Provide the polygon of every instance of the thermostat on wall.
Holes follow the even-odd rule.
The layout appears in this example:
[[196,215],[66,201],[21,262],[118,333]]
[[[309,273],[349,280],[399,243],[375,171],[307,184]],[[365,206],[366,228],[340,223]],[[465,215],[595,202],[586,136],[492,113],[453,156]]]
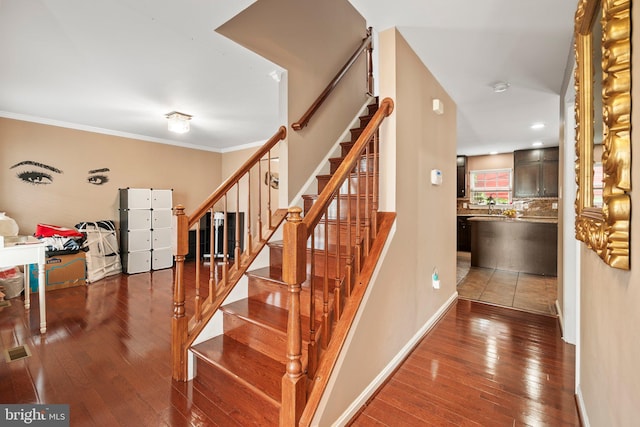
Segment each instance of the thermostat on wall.
[[431,183],[434,185],[441,185],[442,183],[442,174],[441,170],[436,169],[432,169],[431,172]]

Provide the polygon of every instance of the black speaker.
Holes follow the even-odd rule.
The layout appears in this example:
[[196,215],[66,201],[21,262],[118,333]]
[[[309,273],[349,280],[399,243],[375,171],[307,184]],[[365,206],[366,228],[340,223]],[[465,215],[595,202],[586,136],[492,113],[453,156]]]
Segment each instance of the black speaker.
[[[215,212],[213,220],[213,238],[214,258],[222,258],[224,251],[224,224],[227,223],[227,249],[229,258],[234,258],[235,254],[236,226],[236,212],[228,212],[225,218],[224,212]],[[207,212],[205,216],[200,220],[201,240],[200,238],[201,252],[201,257],[210,256],[211,252],[211,237],[210,233],[212,224],[211,219],[211,213]],[[238,217],[239,237],[239,245],[241,252],[244,251],[244,236],[246,232],[244,228],[244,212],[240,212]]]

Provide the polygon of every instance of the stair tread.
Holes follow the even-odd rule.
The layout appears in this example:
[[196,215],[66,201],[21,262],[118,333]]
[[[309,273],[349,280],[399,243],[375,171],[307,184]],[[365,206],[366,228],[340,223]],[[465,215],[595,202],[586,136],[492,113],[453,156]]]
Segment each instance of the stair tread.
[[[309,200],[314,200],[318,199],[319,195],[317,194],[305,194],[301,196],[303,197],[301,198]],[[351,194],[350,197],[354,199],[357,197],[362,198],[369,198],[373,195],[372,194],[366,195],[368,194]],[[340,199],[342,199],[347,200],[349,196],[347,193],[341,193],[340,195]],[[336,196],[333,197],[336,198]]]
[[250,347],[223,334],[196,345],[191,348],[197,356],[202,360],[226,371],[233,376],[240,378],[260,391],[277,404],[281,397],[281,381],[286,368],[279,362]]
[[[275,286],[280,286],[287,287],[286,283],[281,279],[281,271],[275,272],[270,270],[269,266],[263,268],[257,269],[247,273],[248,276],[257,278],[273,282]],[[313,278],[315,286],[315,290],[316,294],[320,294],[323,292],[322,287],[324,280],[324,276],[319,275],[315,275]],[[307,278],[302,284],[302,292],[309,291],[310,285],[310,278],[308,275]]]
[[[329,158],[329,161],[332,162],[342,161],[345,157],[346,156],[339,156],[335,157]],[[368,154],[364,154],[366,153],[361,154],[361,157],[369,157],[371,158],[375,157],[379,157],[379,153],[371,153],[371,152]]]
[[[373,171],[363,171],[358,174],[359,173],[352,172],[349,176],[353,179],[358,177],[359,175],[372,177],[372,176],[376,175],[376,176],[380,174],[376,171],[375,175]],[[320,174],[315,176],[317,177],[315,178],[330,178],[334,175],[332,174]]]
[[[256,392],[250,387],[237,381],[230,381],[227,373],[212,367],[202,367],[193,383],[195,389],[213,404],[209,410],[221,410],[241,425],[278,425],[280,405],[269,398]],[[206,400],[200,403],[205,404]]]
[[[288,316],[288,310],[272,305],[263,303],[250,298],[247,298],[222,306],[220,310],[229,315],[234,315],[255,324],[259,324],[275,331],[286,335]],[[309,338],[307,329],[303,327],[303,341],[308,342]],[[301,320],[304,324],[308,324],[309,320],[307,316],[301,315]]]
[[257,277],[261,279],[271,281],[277,284],[282,285],[286,285],[282,278],[282,273],[280,269],[275,269],[269,266],[260,268],[245,272],[248,277]]
[[[332,244],[330,243],[328,246],[328,251],[331,256],[337,252],[338,245]],[[269,247],[276,248],[283,248],[283,241],[274,241],[269,243]],[[341,256],[346,258],[347,246],[342,244],[339,247]],[[315,250],[316,253],[320,253],[324,251],[324,247],[319,246],[319,242],[318,241]],[[348,221],[344,220],[342,222],[346,225]],[[307,247],[307,252],[310,252],[311,248]]]

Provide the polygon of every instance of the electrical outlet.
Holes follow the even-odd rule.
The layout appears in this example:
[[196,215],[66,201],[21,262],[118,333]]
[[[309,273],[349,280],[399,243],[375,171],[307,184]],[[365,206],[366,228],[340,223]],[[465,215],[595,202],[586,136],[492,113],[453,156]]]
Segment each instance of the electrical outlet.
[[463,203],[463,208],[466,209],[468,208],[468,203],[464,202]]
[[552,209],[556,210],[557,208],[558,210],[558,204],[559,203],[556,202],[552,203]]

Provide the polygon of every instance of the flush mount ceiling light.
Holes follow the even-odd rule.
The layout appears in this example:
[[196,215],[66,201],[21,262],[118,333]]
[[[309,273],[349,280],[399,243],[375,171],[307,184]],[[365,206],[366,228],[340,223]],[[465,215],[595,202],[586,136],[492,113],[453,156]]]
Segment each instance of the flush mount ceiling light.
[[501,93],[506,91],[509,89],[510,85],[508,82],[504,82],[500,81],[493,84],[493,91],[496,93]]
[[537,147],[539,147],[543,146],[543,143],[540,141],[535,141],[537,142],[533,142],[532,146]]
[[496,155],[499,153],[496,151],[492,151],[488,154],[492,155]]
[[281,81],[281,72],[277,71],[278,70],[274,70],[270,72],[269,75],[274,81],[279,82]]
[[175,111],[167,114],[166,117],[168,120],[168,130],[175,133],[184,133],[189,132],[190,128],[190,121],[193,116]]
[[539,130],[545,128],[545,124],[541,122],[536,122],[531,125],[530,128],[534,130]]

